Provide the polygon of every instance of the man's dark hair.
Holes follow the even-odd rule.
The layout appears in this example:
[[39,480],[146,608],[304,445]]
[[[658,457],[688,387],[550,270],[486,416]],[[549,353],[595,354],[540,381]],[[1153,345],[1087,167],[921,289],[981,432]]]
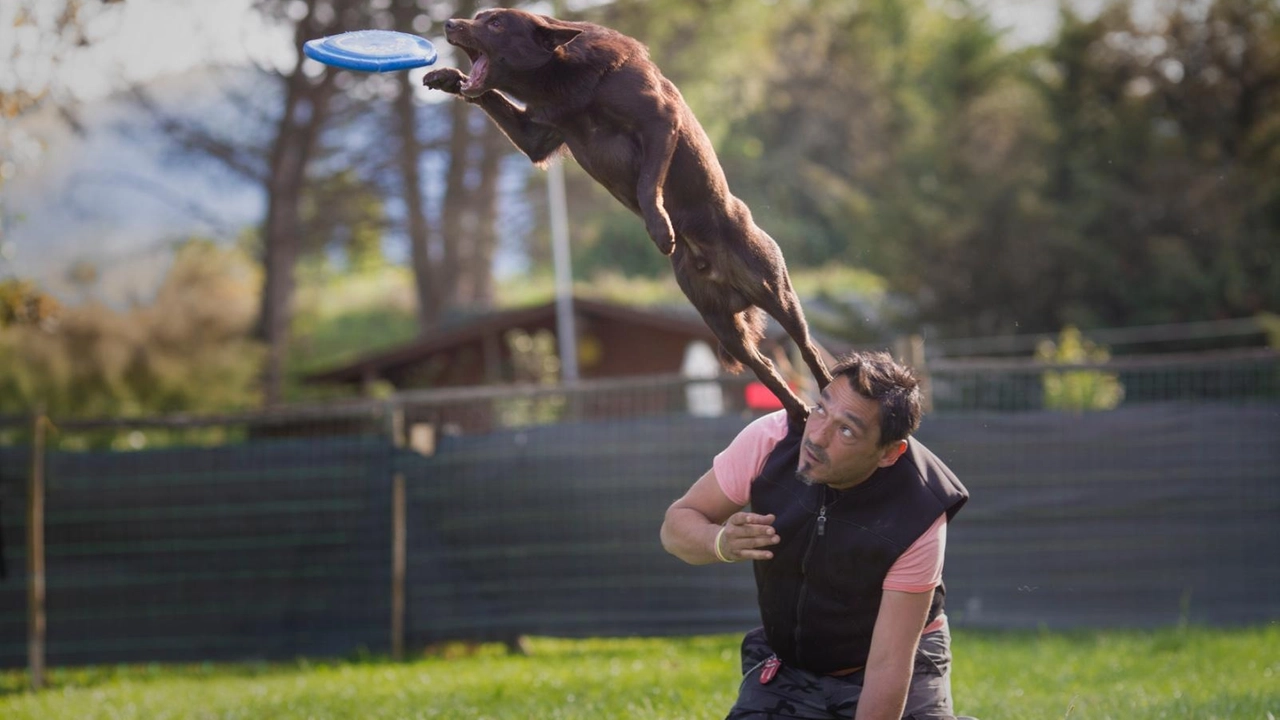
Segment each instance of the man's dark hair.
[[843,376],[848,378],[853,389],[861,395],[878,403],[880,411],[880,447],[905,439],[918,428],[922,414],[918,379],[911,369],[895,361],[887,352],[854,352],[839,358],[836,366],[831,370],[833,378]]

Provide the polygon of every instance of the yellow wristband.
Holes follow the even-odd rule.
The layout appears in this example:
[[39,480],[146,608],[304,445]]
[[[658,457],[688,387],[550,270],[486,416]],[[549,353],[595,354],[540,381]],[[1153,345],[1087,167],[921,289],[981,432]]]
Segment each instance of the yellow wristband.
[[722,554],[720,544],[721,539],[724,533],[727,529],[727,524],[721,527],[716,536],[713,547],[715,555],[721,562],[729,563],[734,562],[727,558]]

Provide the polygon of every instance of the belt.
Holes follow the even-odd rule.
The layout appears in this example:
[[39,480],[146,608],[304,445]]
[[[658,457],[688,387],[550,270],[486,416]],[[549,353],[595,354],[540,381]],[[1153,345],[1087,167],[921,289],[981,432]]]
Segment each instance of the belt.
[[[782,666],[782,661],[776,654],[772,654],[764,661],[760,664],[761,672],[759,680],[761,684],[767,684],[772,681]],[[852,675],[865,669],[865,665],[856,667],[843,669],[825,674],[830,677],[844,677]]]

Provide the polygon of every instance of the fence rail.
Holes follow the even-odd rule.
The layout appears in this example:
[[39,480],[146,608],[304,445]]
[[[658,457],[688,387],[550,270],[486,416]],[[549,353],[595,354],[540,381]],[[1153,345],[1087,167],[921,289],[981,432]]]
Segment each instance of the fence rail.
[[[1207,342],[1218,348],[1233,341],[1265,341],[1268,329],[1256,318],[1237,319],[1088,330],[1085,334],[1091,341],[1111,347],[1123,348],[1138,345],[1171,345]],[[941,339],[931,340],[928,345],[930,353],[936,358],[1015,353],[1031,354],[1042,341],[1058,341],[1056,334],[1023,334],[1015,335]]]
[[[1097,410],[1181,401],[1243,402],[1280,398],[1280,352],[1265,348],[1189,353],[1169,353],[1151,356],[1119,356],[1106,361],[1048,365],[1031,358],[977,358],[932,360],[927,367],[932,405],[938,411],[960,411]],[[1075,384],[1075,395],[1061,388],[1064,379]]]
[[[580,381],[562,385],[509,385],[401,391],[385,399],[356,399],[320,404],[287,406],[265,411],[209,415],[173,414],[153,417],[53,418],[58,432],[52,439],[67,449],[91,447],[75,438],[96,433],[98,445],[114,432],[236,429],[199,444],[231,443],[261,434],[388,433],[395,413],[408,413],[408,422],[430,423],[445,434],[481,432],[499,428],[680,413],[708,416],[751,413],[743,392],[752,379],[744,375],[699,380],[674,374],[630,378]],[[1114,357],[1106,361],[1050,365],[1032,358],[982,357],[933,359],[919,370],[925,375],[934,410],[943,412],[980,410],[1001,411],[1076,409],[1056,407],[1045,394],[1045,379],[1068,373],[1092,373],[1115,377],[1125,392],[1116,406],[1178,401],[1244,401],[1280,398],[1280,351],[1268,348],[1243,349]],[[0,414],[0,447],[29,442],[30,416]],[[116,449],[130,449],[124,441]]]

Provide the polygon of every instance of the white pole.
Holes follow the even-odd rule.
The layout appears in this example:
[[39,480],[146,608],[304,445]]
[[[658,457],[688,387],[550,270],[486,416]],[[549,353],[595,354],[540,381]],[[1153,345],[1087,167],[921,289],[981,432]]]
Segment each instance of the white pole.
[[572,293],[572,275],[568,239],[567,211],[563,159],[555,157],[548,167],[548,194],[555,281],[558,350],[561,362],[561,380],[565,383],[577,382],[578,378],[577,346]]

